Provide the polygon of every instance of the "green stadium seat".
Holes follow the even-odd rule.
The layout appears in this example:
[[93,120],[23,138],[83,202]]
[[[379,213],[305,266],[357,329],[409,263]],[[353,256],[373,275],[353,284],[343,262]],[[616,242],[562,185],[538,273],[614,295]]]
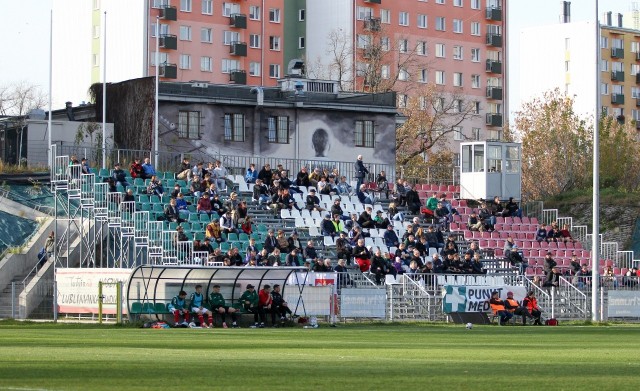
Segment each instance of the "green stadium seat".
[[158,212],[164,213],[164,208],[162,204],[158,203],[152,203],[153,207],[153,211]]
[[173,189],[173,188],[175,184],[175,179],[166,179],[164,183],[164,187],[169,189]]
[[258,224],[257,229],[258,232],[267,232],[268,230],[265,224]]
[[161,202],[160,197],[156,195],[152,195],[151,197],[150,195],[150,202],[154,204],[159,204]]
[[194,240],[198,240],[203,241],[205,240],[205,236],[204,232],[195,232],[194,235]]
[[263,249],[263,243],[258,243],[257,241],[256,245],[255,245],[257,250],[260,251]]
[[188,207],[187,208],[190,213],[195,213],[193,214],[197,213],[197,210],[196,205],[188,205]]
[[98,176],[102,178],[106,178],[110,176],[110,170],[105,168],[103,168],[99,170],[99,172]]
[[165,303],[155,303],[154,309],[156,313],[160,314],[164,314],[169,313],[169,312]]
[[146,195],[139,195],[138,198],[139,202],[142,203],[149,203],[150,201],[150,200],[149,196],[145,194]]
[[177,229],[178,225],[178,223],[176,222],[169,222],[169,230],[174,231]]
[[191,231],[194,232],[204,232],[204,229],[201,223],[197,222],[192,222],[191,225]]
[[222,242],[224,243],[220,243],[220,247],[221,251],[225,252],[229,250],[231,247],[231,245],[227,242]]
[[151,211],[151,204],[149,203],[141,203],[140,206],[140,210],[143,211]]
[[170,193],[165,192],[162,197],[161,200],[161,201],[163,204],[167,204],[169,203],[171,198]]
[[138,302],[133,302],[131,303],[130,314],[140,314],[142,311],[142,303]]
[[199,220],[203,223],[208,224],[211,222],[211,218],[206,214],[200,214],[199,216]]
[[186,180],[177,180],[176,183],[182,188],[187,187],[187,185]]
[[141,178],[135,178],[133,184],[136,186],[144,186],[146,185],[145,181]]
[[152,303],[146,302],[142,304],[142,313],[150,314],[155,313],[155,311],[154,304]]
[[191,222],[198,222],[200,221],[199,218],[198,214],[191,213],[193,214],[189,214],[188,221]]
[[240,233],[239,236],[238,235],[240,241],[247,242],[249,241],[249,235],[245,233]]
[[165,180],[168,179],[175,179],[175,173],[170,171],[168,171],[163,173],[163,177]]
[[234,233],[229,233],[227,237],[228,241],[232,241],[234,242],[239,240],[238,234]]

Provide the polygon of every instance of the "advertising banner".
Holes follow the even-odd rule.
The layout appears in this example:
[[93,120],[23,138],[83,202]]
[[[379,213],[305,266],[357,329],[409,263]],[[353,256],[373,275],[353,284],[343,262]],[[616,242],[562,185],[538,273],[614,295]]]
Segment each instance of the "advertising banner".
[[366,289],[342,288],[340,294],[340,316],[345,317],[356,318],[360,317],[367,318],[386,318],[386,291],[383,289]]
[[631,317],[636,318],[640,317],[640,291],[624,291],[608,290],[608,317],[612,318],[625,317]]
[[[131,269],[99,269],[77,268],[57,268],[56,271],[58,312],[63,313],[98,314],[98,283],[103,281],[103,314],[116,314],[116,287],[115,282],[122,281],[122,291],[124,296],[127,288],[126,285],[132,271]],[[126,306],[123,297],[123,313],[126,313]]]
[[526,295],[526,289],[521,286],[510,286],[506,285],[496,286],[464,286],[448,285],[443,288],[445,292],[443,303],[443,310],[445,313],[458,312],[490,312],[489,300],[493,291],[497,291],[502,299],[506,299],[508,291],[514,292],[514,299],[521,303]]

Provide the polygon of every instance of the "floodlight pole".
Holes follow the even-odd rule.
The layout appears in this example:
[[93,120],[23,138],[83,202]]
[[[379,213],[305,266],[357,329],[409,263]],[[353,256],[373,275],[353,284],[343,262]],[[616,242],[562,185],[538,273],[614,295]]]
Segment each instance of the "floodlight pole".
[[49,99],[47,131],[48,137],[48,166],[53,174],[53,163],[54,159],[52,155],[52,114],[52,68],[53,46],[53,36],[52,38],[53,31],[52,27],[53,21],[52,17],[53,13],[53,9],[50,12],[50,38],[49,47],[50,51],[49,56]]
[[156,16],[156,39],[155,62],[155,70],[156,74],[155,81],[155,102],[154,125],[154,166],[157,171],[158,167],[158,160],[159,138],[158,129],[159,113],[158,115],[159,107],[159,91],[158,93],[159,85],[159,37],[160,33],[159,16]]
[[599,123],[601,116],[600,75],[600,60],[601,54],[600,33],[600,26],[598,18],[598,0],[595,0],[595,29],[596,35],[595,39],[596,51],[595,61],[596,81],[596,102],[594,127],[593,142],[593,187],[592,246],[591,252],[592,262],[592,301],[591,305],[592,321],[599,321],[598,306],[599,282],[599,262],[600,256],[599,233],[599,135]]
[[102,167],[106,169],[106,103],[107,105],[106,97],[107,93],[106,92],[107,85],[106,84],[106,74],[107,60],[106,55],[107,35],[107,13],[108,12],[104,11],[103,42],[103,77],[102,100]]

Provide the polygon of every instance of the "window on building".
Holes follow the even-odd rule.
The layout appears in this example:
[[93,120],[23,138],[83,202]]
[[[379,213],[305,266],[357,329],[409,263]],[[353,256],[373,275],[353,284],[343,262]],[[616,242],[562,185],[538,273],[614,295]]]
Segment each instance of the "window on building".
[[261,7],[259,6],[250,6],[249,9],[249,19],[254,20],[261,20]]
[[[170,34],[170,26],[167,24],[162,24],[161,22],[160,27],[160,37]],[[152,37],[156,37],[157,30],[157,26],[154,22],[151,26],[151,31]]]
[[445,0],[436,0],[435,3],[438,4],[445,4]]
[[199,139],[200,137],[199,133],[200,127],[201,113],[198,111],[179,111],[178,122],[178,137],[188,139]]
[[400,108],[406,108],[407,106],[408,100],[408,96],[405,94],[398,94],[397,97],[397,107]]
[[[100,59],[99,54],[94,53],[93,55],[92,53],[92,66],[96,67],[100,66]],[[155,62],[154,64],[151,65],[155,65]]]
[[390,49],[390,44],[389,37],[381,37],[380,40],[380,45],[382,50],[385,51],[389,51]]
[[463,132],[463,128],[460,126],[454,126],[453,129],[453,139],[456,141],[461,141],[465,139]]
[[252,76],[260,76],[261,74],[261,63],[259,62],[250,62],[249,67],[249,75]]
[[476,88],[480,88],[480,75],[474,74],[472,75],[471,76],[471,88],[478,89]]
[[202,14],[211,15],[213,12],[213,0],[202,0],[202,5],[201,10]]
[[638,87],[631,87],[631,97],[635,99],[640,98],[640,88]]
[[434,110],[437,112],[444,112],[445,103],[445,99],[441,97],[434,99]]
[[364,120],[362,121],[356,121],[355,126],[355,146],[357,147],[374,148],[375,144],[374,122],[370,120]]
[[305,37],[298,37],[298,48],[300,49],[304,49],[305,47]]
[[480,133],[481,129],[479,128],[472,128],[472,133],[471,138],[475,141],[479,141],[480,139]]
[[[100,8],[100,0],[93,0],[93,9],[95,10],[99,10]],[[154,2],[154,8],[155,6],[155,0]]]
[[211,72],[212,70],[212,58],[210,57],[201,57],[201,71],[207,72]]
[[390,10],[382,9],[380,11],[380,15],[381,23],[390,24],[391,22]]
[[427,83],[428,81],[428,70],[426,69],[421,69],[419,72],[419,74],[418,81],[422,83]]
[[479,62],[480,60],[480,49],[478,48],[472,48],[471,51],[471,61],[474,62]]
[[427,54],[427,42],[425,41],[418,41],[416,47],[416,54],[423,56],[426,56]]
[[356,38],[358,38],[356,40],[357,48],[364,49],[368,48],[370,44],[371,38],[371,36],[362,34],[358,34]]
[[270,36],[269,39],[269,46],[270,50],[279,51],[280,49],[280,37],[278,36]]
[[440,85],[444,85],[445,83],[445,71],[436,71],[435,74],[436,84]]
[[407,53],[408,51],[408,40],[406,39],[400,39],[398,42],[399,53]]
[[276,23],[280,23],[280,9],[278,8],[271,8],[269,12],[269,21],[272,22]]
[[420,96],[418,97],[419,109],[422,110],[426,110],[427,108],[427,101],[426,97],[422,96]]
[[613,84],[615,85],[611,85],[611,92],[612,94],[616,94],[620,95],[623,94],[623,86],[621,85],[617,85]]
[[632,41],[631,44],[631,51],[634,53],[639,53],[640,51],[640,42],[634,41]]
[[301,21],[305,21],[306,17],[306,10],[304,9],[300,9],[298,12],[298,21],[303,22]]
[[631,64],[630,70],[630,74],[633,75],[638,75],[636,74],[640,73],[640,65],[638,64]]
[[427,15],[422,14],[418,14],[417,19],[417,26],[420,28],[427,28]]
[[238,32],[228,31],[224,31],[223,36],[223,41],[224,45],[230,45],[235,42],[239,42],[240,40],[240,36]]
[[480,0],[470,0],[470,7],[473,9],[480,9]]
[[270,64],[269,67],[269,77],[272,78],[280,78],[280,64]]
[[286,116],[269,116],[268,119],[268,141],[272,143],[289,144],[289,118]]
[[623,49],[624,49],[624,40],[622,39],[616,38],[612,38],[611,40],[611,44],[612,48]]
[[451,108],[453,113],[461,113],[463,110],[463,104],[462,100],[458,99],[454,99],[452,102],[452,104]]
[[245,140],[244,114],[230,114],[228,113],[224,115],[224,141],[232,141],[241,142],[245,141]]
[[226,17],[230,17],[231,15],[240,13],[240,5],[236,3],[232,3],[226,2],[224,3],[223,4],[223,8],[222,15]]
[[213,32],[211,28],[201,28],[201,42],[206,43],[212,43],[213,39],[212,32]]
[[191,41],[191,27],[189,26],[180,26],[179,35],[180,33],[180,40]]
[[435,29],[439,31],[446,31],[446,21],[445,17],[436,17],[436,24]]
[[409,74],[407,70],[403,68],[400,68],[398,72],[398,79],[402,81],[406,81],[409,80]]
[[373,9],[368,7],[357,6],[356,14],[357,20],[368,20],[372,18],[373,14]]
[[437,43],[435,46],[435,56],[440,58],[444,58],[446,56],[445,49],[445,44]]
[[478,22],[471,22],[471,35],[478,36],[482,35],[481,34],[481,30],[480,23]]
[[608,38],[604,36],[601,36],[600,38],[600,42],[601,48],[605,49],[608,48]]
[[232,71],[239,70],[241,69],[240,62],[236,60],[224,59],[222,61],[221,73],[229,73]]
[[400,12],[399,13],[399,25],[402,26],[409,26],[409,13],[407,12],[402,11]]
[[258,34],[250,34],[249,45],[252,48],[260,48],[261,46],[261,36]]
[[191,12],[192,8],[192,0],[180,0],[180,11],[185,12]]
[[180,57],[179,61],[179,65],[180,69],[191,69],[191,56],[188,54],[181,54]]
[[[356,62],[356,76],[361,77],[365,76],[368,72],[369,65],[368,63],[360,62]],[[365,80],[365,84],[367,84],[368,80]]]
[[100,36],[100,26],[98,25],[93,25],[93,38],[99,38]]
[[624,63],[620,62],[612,61],[611,65],[612,69],[612,71],[617,72],[623,72],[624,70]]
[[456,33],[463,33],[463,21],[459,19],[453,19],[453,32]]
[[463,47],[461,46],[457,46],[457,45],[453,47],[453,59],[456,60],[463,60]]
[[472,104],[472,113],[475,114],[480,114],[480,101],[473,101]]
[[156,54],[158,55],[159,59],[159,64],[165,64],[170,62],[168,53],[164,52],[159,52],[159,53],[155,51],[151,53],[151,57],[150,60],[151,66],[155,66]]
[[388,65],[382,65],[381,68],[381,78],[384,79],[389,79],[390,75],[390,66]]
[[454,72],[453,75],[453,85],[457,87],[462,87],[463,85],[463,74],[459,72]]
[[457,7],[463,7],[463,0],[454,0],[453,3],[454,6]]

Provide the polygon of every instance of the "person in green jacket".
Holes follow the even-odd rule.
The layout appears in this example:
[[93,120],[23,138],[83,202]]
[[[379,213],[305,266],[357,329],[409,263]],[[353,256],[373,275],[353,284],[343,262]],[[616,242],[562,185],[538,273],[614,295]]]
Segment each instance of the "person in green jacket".
[[245,310],[246,311],[254,314],[254,325],[250,327],[255,329],[258,325],[258,304],[259,298],[254,286],[248,283],[247,288],[245,292],[241,295],[240,300]]
[[429,198],[427,199],[426,204],[426,208],[432,211],[434,213],[437,208],[438,201],[437,194],[438,193],[433,193],[433,195]]
[[228,328],[227,324],[225,320],[225,315],[230,313],[232,321],[232,328],[238,328],[237,321],[236,309],[232,307],[227,306],[224,298],[220,292],[220,285],[212,285],[212,291],[209,297],[209,302],[213,313],[219,313],[222,319],[222,328]]
[[168,306],[168,310],[174,315],[174,326],[177,327],[180,325],[180,316],[183,315],[184,319],[184,324],[188,324],[190,319],[190,313],[188,309],[187,302],[186,298],[187,294],[185,291],[180,291],[178,295],[174,297],[171,302]]

